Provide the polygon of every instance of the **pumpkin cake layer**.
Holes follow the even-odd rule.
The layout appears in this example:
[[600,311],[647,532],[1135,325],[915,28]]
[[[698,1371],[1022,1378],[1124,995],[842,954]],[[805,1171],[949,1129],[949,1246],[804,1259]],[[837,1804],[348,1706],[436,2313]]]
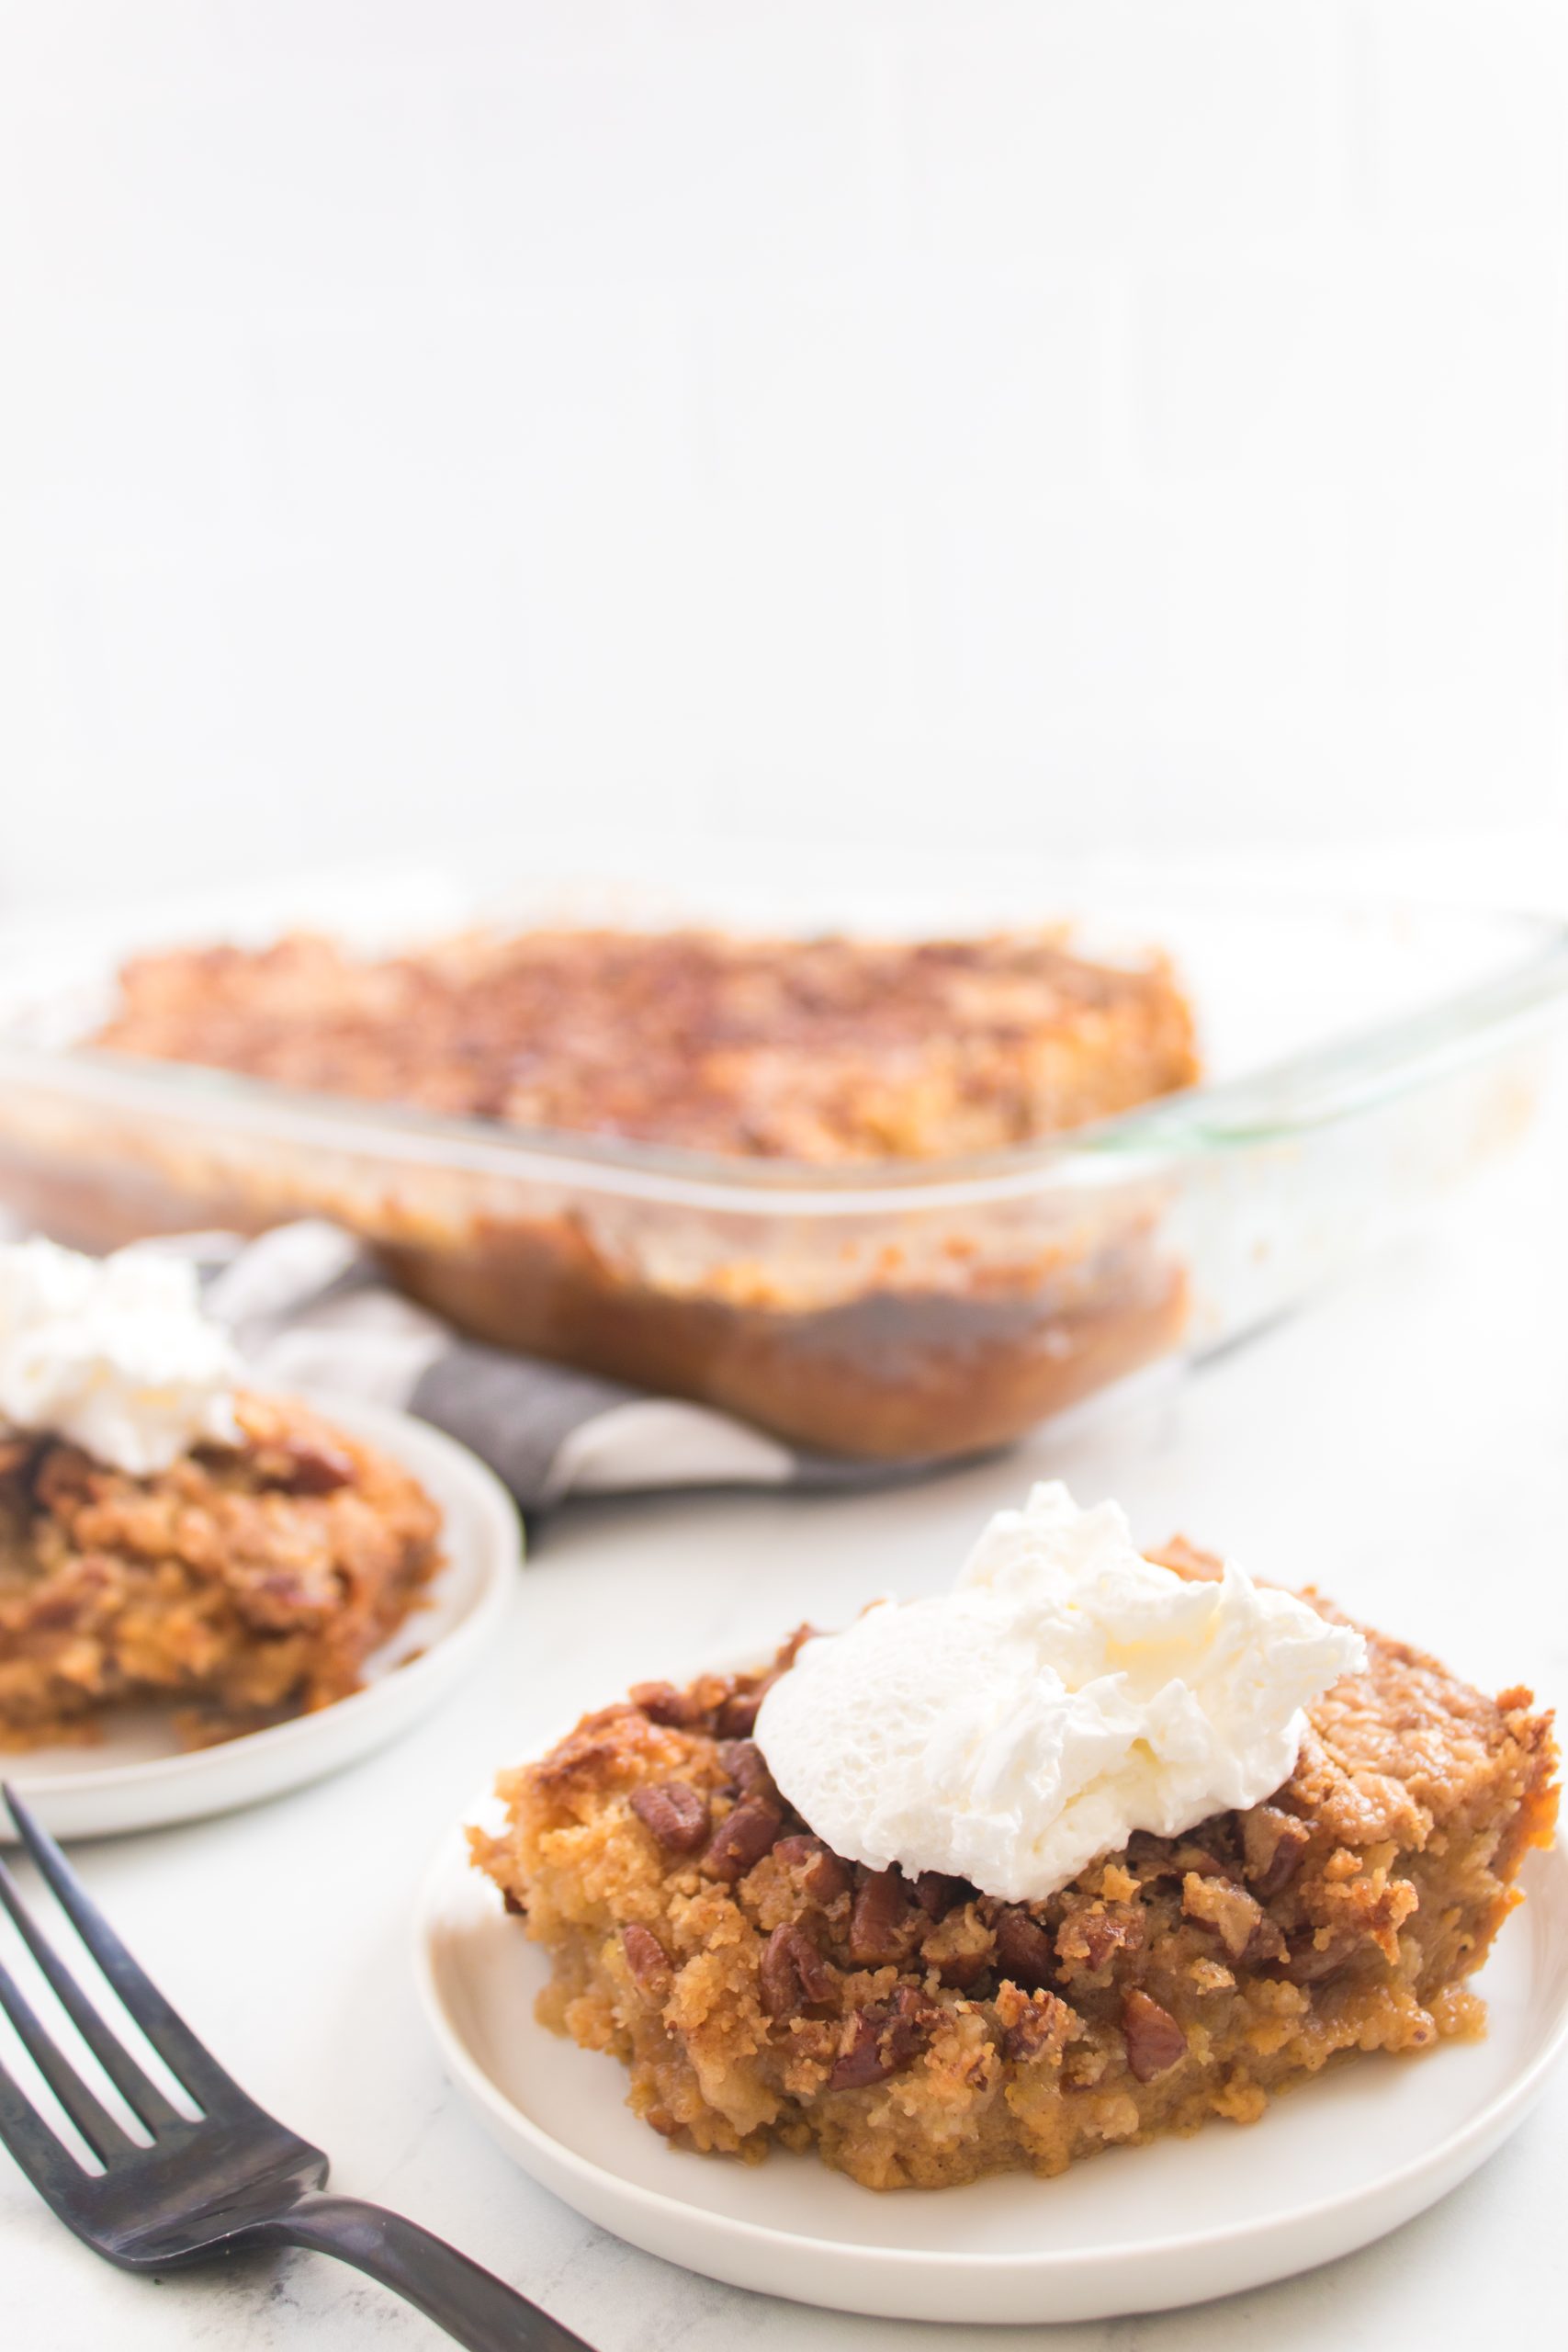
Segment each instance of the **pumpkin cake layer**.
[[[954,1878],[869,1871],[831,1852],[782,1799],[750,1734],[768,1682],[789,1669],[799,1634],[767,1672],[633,1689],[629,1702],[590,1715],[543,1760],[502,1776],[505,1829],[470,1833],[475,1858],[553,1964],[539,2012],[547,2023],[629,2068],[631,2107],[680,2145],[760,2159],[773,2143],[810,2150],[869,2188],[941,2187],[1017,2167],[1049,2176],[1100,2148],[1195,2129],[1212,2116],[1251,2122],[1274,2095],[1357,2052],[1413,2052],[1482,2029],[1483,2005],[1465,1986],[1518,1896],[1513,1882],[1528,1847],[1549,1842],[1556,1807],[1551,1723],[1522,1689],[1488,1699],[1410,1646],[1369,1630],[1369,1663],[1314,1703],[1294,1771],[1265,1804],[1212,1816],[1179,1838],[1138,1835],[1042,1903],[1008,1904]],[[1215,1572],[1207,1557],[1179,1544],[1159,1556],[1190,1576]]]
[[0,1436],[0,1745],[29,1746],[90,1730],[102,1711],[131,1701],[175,1701],[181,1730],[192,1745],[328,1705],[357,1688],[366,1657],[404,1620],[440,1562],[438,1510],[413,1477],[386,1455],[328,1424],[302,1405],[243,1396],[236,1400],[240,1443],[199,1446],[157,1475],[135,1477],[52,1437]]

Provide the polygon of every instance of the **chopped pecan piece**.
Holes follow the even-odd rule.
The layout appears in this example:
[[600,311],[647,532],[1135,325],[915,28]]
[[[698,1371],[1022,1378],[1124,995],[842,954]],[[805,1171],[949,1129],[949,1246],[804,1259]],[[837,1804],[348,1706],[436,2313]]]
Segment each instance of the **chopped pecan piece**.
[[1136,1877],[1145,1884],[1155,1883],[1164,1878],[1178,1874],[1170,1840],[1137,1830],[1129,1840],[1127,1849],[1128,1866]]
[[812,1833],[795,1832],[778,1839],[774,1849],[781,1862],[792,1868],[810,1865],[829,1852],[825,1843]]
[[1025,2064],[1043,2056],[1052,2065],[1059,2062],[1063,2049],[1078,2023],[1075,2012],[1056,1996],[1043,1989],[1025,1994],[1013,1984],[999,1988],[996,2010],[1003,2029],[1001,2045],[1003,2057],[1011,2063]]
[[661,2007],[668,1998],[674,1980],[670,1960],[657,1936],[639,1923],[628,1923],[621,1930],[623,1951],[630,1973],[640,1995],[653,2006]]
[[900,1984],[893,1998],[889,2018],[882,2037],[882,2046],[889,2063],[889,2071],[896,2071],[907,2064],[927,2041],[933,2027],[941,2022],[942,2011],[916,1986]]
[[652,1722],[668,1727],[689,1728],[697,1724],[705,1711],[691,1693],[680,1690],[667,1681],[650,1681],[633,1684],[628,1694],[631,1702]]
[[694,1852],[707,1842],[711,1809],[706,1796],[685,1781],[644,1784],[632,1791],[630,1807],[664,1849],[676,1852]]
[[722,1702],[716,1710],[715,1726],[716,1735],[723,1739],[747,1740],[750,1737],[762,1700],[776,1676],[771,1674],[761,1679],[750,1689],[732,1690]]
[[622,1752],[615,1735],[615,1709],[585,1718],[555,1749],[528,1770],[529,1778],[540,1791],[562,1792],[574,1789],[592,1789],[604,1785],[618,1767]]
[[1010,1905],[1001,1910],[995,1920],[996,1964],[999,1975],[1027,1988],[1049,1984],[1055,1975],[1055,1954],[1050,1934],[1019,1906]]
[[804,2000],[808,2004],[818,2004],[831,1999],[836,1983],[834,1973],[806,1929],[797,1927],[793,1931],[791,1955]]
[[736,1738],[721,1742],[718,1750],[720,1760],[741,1796],[750,1796],[764,1791],[771,1795],[774,1792],[772,1777],[761,1750],[750,1738]]
[[729,1883],[737,1882],[752,1869],[773,1847],[782,1826],[782,1812],[776,1804],[762,1797],[743,1798],[719,1825],[704,1857],[703,1868],[709,1875]]
[[265,1484],[298,1496],[321,1496],[355,1483],[357,1473],[352,1456],[327,1442],[288,1437],[265,1448]]
[[1175,1850],[1173,1860],[1175,1873],[1184,1877],[1191,1872],[1202,1877],[1217,1876],[1224,1877],[1233,1875],[1230,1866],[1205,1847],[1184,1840]]
[[874,2004],[852,2016],[849,2041],[835,2063],[827,2082],[829,2090],[864,2086],[897,2072],[913,2059],[941,2019],[942,2011],[914,1986],[901,1985],[890,2002]]
[[858,1965],[877,1965],[900,1960],[911,1940],[912,1921],[907,1892],[897,1866],[866,1875],[856,1894],[849,1925],[848,1946],[851,1959]]
[[854,2012],[851,2020],[849,2040],[831,2067],[827,2085],[829,2090],[862,2087],[875,2082],[892,2070],[883,2064],[877,2023],[867,2010]]
[[836,1979],[808,1933],[796,1923],[784,1923],[774,1929],[764,1949],[759,1970],[761,2007],[770,2017],[790,2016],[803,2006],[829,2000]]
[[926,1969],[934,1969],[942,1984],[966,1991],[990,1971],[997,1956],[994,1933],[972,1903],[960,1907],[947,1910],[925,1934],[919,1947],[919,1961]]
[[1110,1969],[1120,1954],[1137,1951],[1143,1945],[1145,1922],[1141,1905],[1096,1905],[1090,1903],[1068,1914],[1056,1933],[1055,1950],[1066,1975],[1094,1976]]
[[1133,1988],[1124,1996],[1122,2019],[1130,2070],[1137,2080],[1145,2084],[1176,2064],[1187,2052],[1185,2031],[1168,2011],[1140,1989]]
[[1183,1880],[1182,1908],[1188,1916],[1216,1929],[1230,1959],[1282,1959],[1286,1951],[1285,1940],[1276,1923],[1268,1917],[1255,1895],[1227,1878],[1188,1872]]
[[825,1905],[849,1891],[853,1882],[851,1868],[820,1839],[809,1834],[795,1834],[780,1839],[773,1849],[778,1858],[791,1867],[803,1866],[801,1882],[804,1891]]
[[1128,1843],[1128,1864],[1134,1875],[1145,1883],[1155,1883],[1163,1879],[1182,1876],[1194,1870],[1201,1875],[1227,1874],[1227,1866],[1205,1848],[1187,1839],[1174,1840],[1136,1831]]
[[915,1899],[929,1919],[936,1920],[948,1911],[974,1899],[976,1890],[963,1878],[933,1871],[922,1871],[916,1878],[913,1886]]
[[1305,1824],[1295,1816],[1266,1803],[1252,1808],[1239,1816],[1247,1878],[1254,1893],[1265,1901],[1283,1890],[1295,1874],[1312,1834]]

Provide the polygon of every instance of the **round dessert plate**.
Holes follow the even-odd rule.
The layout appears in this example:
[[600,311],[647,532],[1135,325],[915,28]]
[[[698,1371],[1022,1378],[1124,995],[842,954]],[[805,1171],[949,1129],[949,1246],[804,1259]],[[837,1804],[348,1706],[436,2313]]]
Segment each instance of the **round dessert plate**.
[[672,2150],[626,2108],[622,2066],[550,2034],[532,2015],[547,1964],[453,1840],[429,1881],[417,1937],[421,1995],[448,2071],[495,2139],[535,2178],[595,2222],[652,2254],[739,2287],[880,2317],[958,2323],[1062,2323],[1186,2304],[1269,2283],[1355,2249],[1396,2227],[1452,2188],[1501,2143],[1528,2110],[1568,2035],[1568,1854],[1533,1855],[1524,1875],[1529,1900],[1506,1926],[1481,1982],[1491,2017],[1485,2041],[1445,2045],[1420,2058],[1363,2057],[1287,2096],[1247,2129],[1214,2121],[1195,2136],[1103,2154],[1049,2182],[1014,2174],[941,2192],[872,2193],[808,2157],[774,2151],[761,2166]]
[[[69,1838],[118,1834],[200,1817],[280,1794],[354,1762],[410,1727],[481,1660],[516,1588],[522,1544],[521,1524],[513,1500],[491,1472],[467,1450],[429,1426],[385,1407],[311,1390],[306,1400],[340,1426],[400,1461],[442,1509],[445,1562],[419,1607],[367,1662],[362,1690],[323,1710],[194,1751],[181,1748],[167,1708],[117,1709],[91,1744],[47,1746],[0,1757],[0,1772],[57,1835]],[[0,1841],[14,1839],[12,1825],[0,1808]]]

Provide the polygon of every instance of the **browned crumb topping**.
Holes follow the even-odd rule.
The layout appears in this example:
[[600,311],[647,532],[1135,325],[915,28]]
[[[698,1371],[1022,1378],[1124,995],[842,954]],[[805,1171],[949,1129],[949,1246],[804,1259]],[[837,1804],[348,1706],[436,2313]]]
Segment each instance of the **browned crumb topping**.
[[237,1406],[243,1438],[236,1447],[203,1445],[154,1476],[133,1477],[55,1438],[0,1438],[0,1744],[29,1745],[67,1735],[115,1702],[156,1697],[183,1702],[180,1728],[193,1744],[329,1704],[356,1689],[365,1657],[403,1621],[439,1563],[439,1511],[399,1464],[326,1423],[302,1405],[243,1396]]
[[[1319,1701],[1295,1772],[1265,1804],[1212,1817],[1179,1839],[1139,1836],[1043,1903],[1008,1905],[955,1878],[871,1871],[829,1851],[782,1798],[750,1735],[762,1690],[793,1659],[798,1634],[766,1674],[634,1688],[629,1702],[590,1715],[542,1761],[501,1778],[509,1823],[498,1838],[470,1832],[475,1858],[554,1962],[539,2012],[547,2023],[629,2066],[631,2106],[673,2142],[759,2158],[772,2142],[809,2148],[869,2187],[942,2186],[1014,2167],[1049,2175],[1104,2145],[1193,2129],[1212,2115],[1252,2121],[1271,2096],[1354,2050],[1415,2051],[1478,2028],[1482,2007],[1463,1987],[1517,1896],[1512,1883],[1526,1848],[1550,1840],[1556,1806],[1551,1723],[1520,1690],[1490,1701],[1409,1647],[1369,1632],[1370,1663]],[[1201,1575],[1213,1564],[1176,1546],[1169,1564]]]
[[1071,1127],[1190,1083],[1197,1074],[1190,1012],[1164,963],[1129,971],[1083,960],[1050,932],[915,944],[752,939],[701,933],[542,932],[462,939],[416,956],[361,962],[324,939],[292,935],[261,953],[224,946],[135,961],[121,974],[122,1006],[94,1042],[116,1051],[214,1066],[308,1090],[381,1100],[530,1127],[621,1136],[725,1153],[847,1161],[981,1151]]

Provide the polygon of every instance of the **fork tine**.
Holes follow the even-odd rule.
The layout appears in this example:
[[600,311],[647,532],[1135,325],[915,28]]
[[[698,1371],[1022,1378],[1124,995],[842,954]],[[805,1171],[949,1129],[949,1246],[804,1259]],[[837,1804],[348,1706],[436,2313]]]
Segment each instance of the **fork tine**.
[[82,2167],[23,2094],[5,2064],[0,2062],[0,2143],[7,2146],[20,2169],[51,2202],[69,2184],[84,2178]]
[[0,1963],[0,2008],[9,2018],[24,2048],[66,2114],[89,2146],[105,2165],[136,2145],[86,2086],[44,2028],[7,1969]]
[[142,2123],[154,2134],[184,2120],[164,2095],[138,2064],[69,1972],[26,1906],[4,1858],[0,1858],[0,1899],[60,2003],[100,2065]]
[[212,2057],[141,1968],[78,1881],[53,1838],[10,1786],[0,1782],[0,1792],[27,1848],[95,1961],[153,2049],[204,2109],[254,2104]]

